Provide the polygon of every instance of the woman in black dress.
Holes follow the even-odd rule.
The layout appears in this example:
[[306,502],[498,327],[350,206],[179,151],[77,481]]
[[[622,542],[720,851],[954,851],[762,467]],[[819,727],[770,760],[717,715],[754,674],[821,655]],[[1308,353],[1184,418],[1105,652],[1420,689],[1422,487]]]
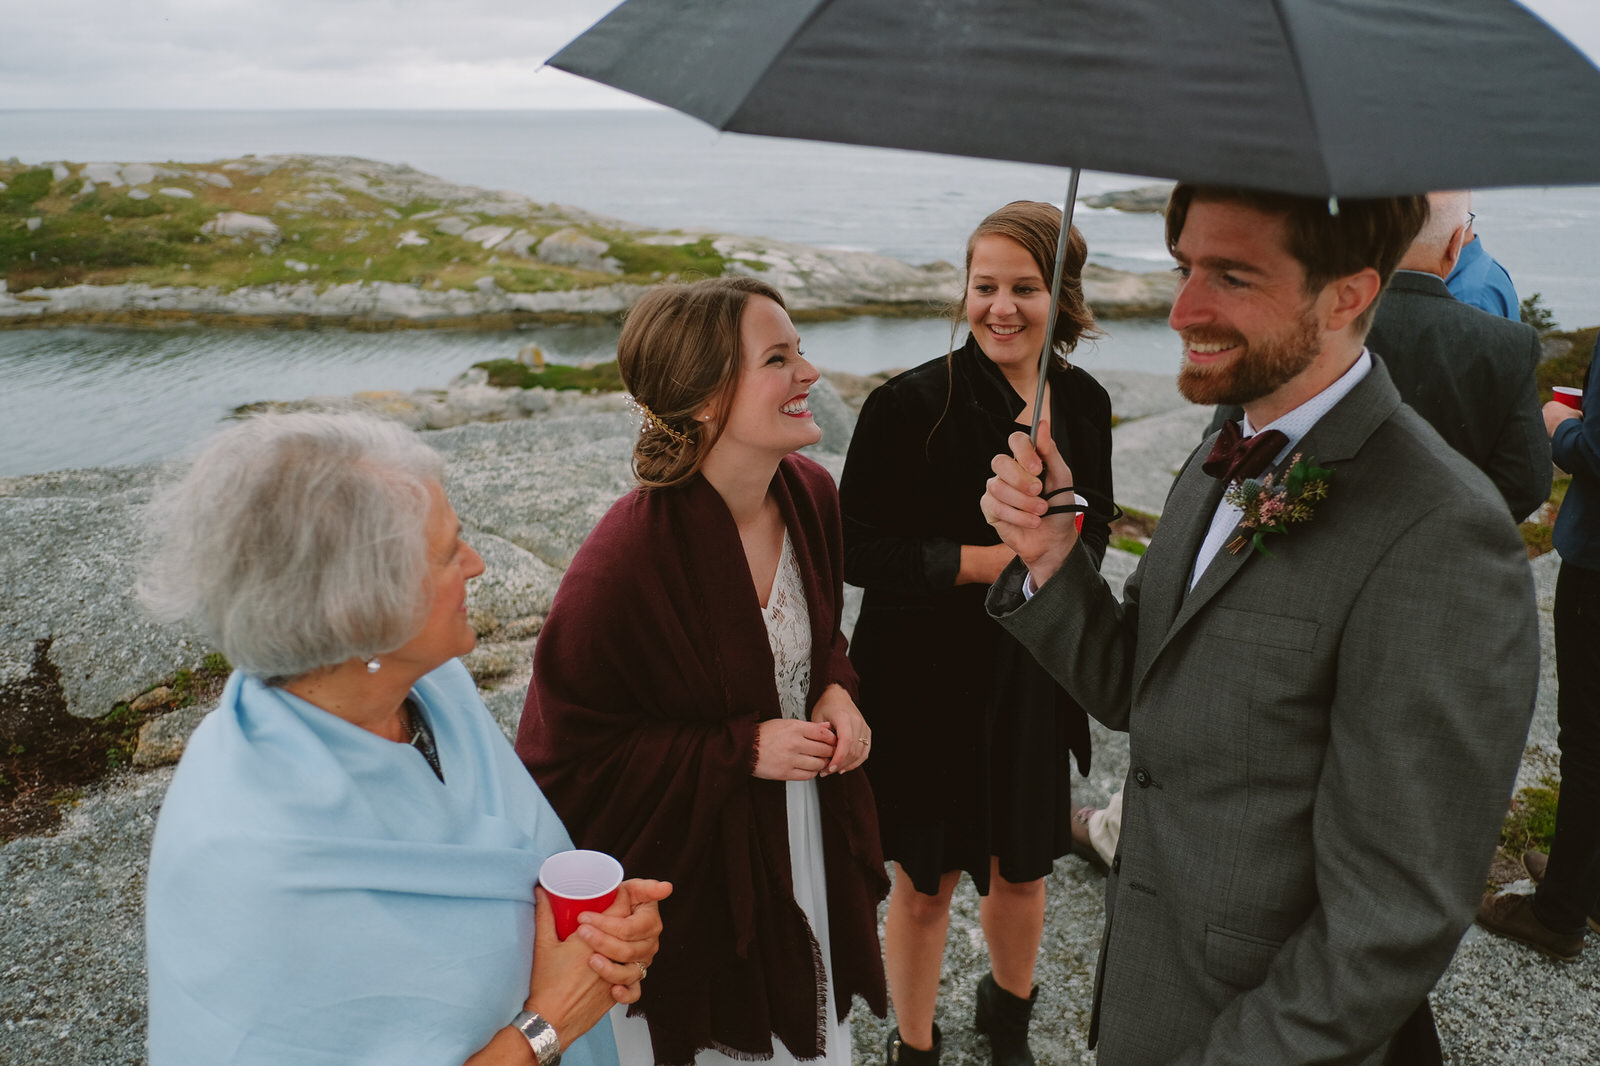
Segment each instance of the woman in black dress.
[[[976,1029],[989,1034],[996,1066],[1031,1064],[1026,1030],[1036,992],[1031,976],[1044,925],[1045,885],[1053,860],[1071,850],[1070,751],[1087,772],[1090,742],[1084,713],[984,611],[985,593],[1012,556],[978,508],[994,455],[1008,452],[1007,437],[1031,422],[1061,213],[1051,205],[1024,201],[1008,205],[986,218],[968,240],[962,314],[971,330],[964,346],[885,382],[865,402],[842,477],[846,580],[867,590],[850,652],[861,679],[861,708],[874,730],[873,758],[867,769],[876,798],[885,856],[896,863],[885,940],[888,981],[898,1025],[888,1041],[890,1064],[936,1063],[940,1040],[934,1016],[951,894],[965,870],[983,897],[979,912],[992,967],[979,984]],[[1109,397],[1100,384],[1065,358],[1080,338],[1096,334],[1080,285],[1087,245],[1076,228],[1070,237],[1045,398],[1050,433],[1079,482],[1109,501],[1112,491]],[[1081,540],[1098,562],[1110,536],[1103,507],[1085,519]]]

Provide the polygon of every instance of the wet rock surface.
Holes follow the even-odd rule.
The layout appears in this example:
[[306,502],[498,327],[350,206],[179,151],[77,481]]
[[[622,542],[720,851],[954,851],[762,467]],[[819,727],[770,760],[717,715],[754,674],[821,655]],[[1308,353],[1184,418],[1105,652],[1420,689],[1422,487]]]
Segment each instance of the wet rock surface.
[[[79,798],[65,799],[66,821],[52,836],[24,836],[0,848],[0,1062],[131,1064],[144,1062],[143,892],[149,842],[171,767],[119,770]],[[563,569],[596,519],[631,483],[626,464],[635,424],[617,396],[560,396],[531,417],[427,431],[425,438],[445,455],[449,492],[489,572],[470,586],[468,612],[481,643],[468,662],[491,710],[510,734],[520,714],[534,643]],[[0,614],[0,692],[53,691],[47,672],[34,667],[37,640],[67,641],[57,690],[73,715],[105,714],[113,698],[136,698],[209,651],[139,619],[127,595],[135,561],[129,538],[160,474],[157,467],[57,472],[0,482],[0,596],[9,595]],[[1600,1054],[1592,1013],[1600,997],[1600,942],[1573,964],[1554,964],[1531,950],[1472,929],[1433,996],[1447,1061],[1475,1066],[1512,1061],[1586,1061]],[[1031,1044],[1040,1063],[1092,1063],[1086,1038],[1103,913],[1103,879],[1081,861],[1067,856],[1051,873]],[[1159,513],[1171,474],[1198,440],[1209,413],[1184,406],[1164,375],[1105,375],[1118,414],[1136,414],[1114,431],[1118,497]],[[970,1027],[976,986],[987,966],[974,891],[965,882],[955,894],[938,1010],[946,1064],[979,1066],[988,1061],[988,1042]],[[1521,784],[1551,771],[1555,757],[1554,682],[1548,627],[1556,559],[1548,555],[1534,563],[1545,627],[1546,669]],[[1094,768],[1075,793],[1076,802],[1103,803],[1127,770],[1127,737],[1094,726]],[[144,726],[136,766],[169,762],[208,707],[200,704],[170,712]],[[837,474],[852,423],[852,409],[826,386],[812,400],[826,432],[816,457]],[[890,1025],[859,1010],[853,1013],[856,1063],[880,1062]],[[1112,549],[1104,569],[1115,585],[1132,572],[1136,557]],[[67,672],[88,665],[90,677],[68,679]]]

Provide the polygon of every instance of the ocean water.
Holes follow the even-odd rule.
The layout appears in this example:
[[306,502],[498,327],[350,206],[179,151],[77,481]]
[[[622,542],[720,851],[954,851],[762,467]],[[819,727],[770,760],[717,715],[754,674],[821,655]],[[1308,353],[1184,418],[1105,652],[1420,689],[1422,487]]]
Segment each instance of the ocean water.
[[[966,236],[983,215],[1011,199],[1062,200],[1068,173],[1054,168],[718,133],[693,120],[665,111],[495,112],[319,111],[0,111],[0,156],[26,161],[207,161],[250,154],[312,152],[403,162],[459,183],[516,191],[536,200],[566,203],[649,226],[692,227],[885,253],[915,262],[960,261]],[[165,331],[96,330],[0,331],[0,475],[159,457],[210,431],[219,416],[239,403],[368,389],[437,386],[480,359],[511,354],[531,339],[560,361],[609,357],[616,335],[603,327],[537,329],[515,334],[225,331],[190,327]],[[1476,197],[1477,227],[1487,249],[1508,267],[1522,296],[1537,291],[1562,326],[1600,323],[1600,187],[1489,191]],[[950,328],[939,321],[865,320],[804,326],[808,352],[823,367],[860,372],[913,365],[944,351]],[[1159,218],[1080,206],[1076,218],[1096,262],[1133,271],[1169,268]],[[1110,337],[1078,357],[1085,366],[1172,372],[1177,348],[1161,323],[1110,323]],[[1139,177],[1085,173],[1079,195],[1137,186]]]

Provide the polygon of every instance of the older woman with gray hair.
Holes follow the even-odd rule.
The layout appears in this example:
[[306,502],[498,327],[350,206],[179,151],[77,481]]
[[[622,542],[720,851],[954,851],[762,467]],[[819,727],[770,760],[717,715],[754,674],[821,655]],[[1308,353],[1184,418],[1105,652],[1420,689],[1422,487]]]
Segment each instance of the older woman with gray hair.
[[614,1002],[632,1003],[657,948],[664,882],[626,880],[614,904],[561,943],[535,876],[546,855],[573,847],[567,833],[484,706],[458,657],[474,648],[465,584],[484,570],[443,491],[441,459],[404,428],[365,416],[296,414],[257,418],[219,433],[180,483],[151,509],[164,526],[139,592],[155,615],[192,624],[236,665],[216,710],[198,727],[172,780],[156,831],[147,886],[150,1063],[513,1064],[615,1066],[610,1025],[593,1028]]

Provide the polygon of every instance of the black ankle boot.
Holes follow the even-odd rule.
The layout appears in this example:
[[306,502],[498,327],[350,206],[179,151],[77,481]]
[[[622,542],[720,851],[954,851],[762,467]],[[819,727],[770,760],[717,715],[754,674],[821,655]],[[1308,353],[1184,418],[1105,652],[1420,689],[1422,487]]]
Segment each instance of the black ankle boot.
[[1027,1034],[1033,1006],[1037,996],[1037,985],[1032,989],[1027,999],[1016,997],[999,986],[990,972],[981,979],[977,992],[974,1028],[981,1034],[986,1034],[990,1037],[992,1066],[1034,1066],[1035,1060],[1028,1045]]
[[901,1038],[898,1028],[891,1031],[887,1041],[887,1051],[886,1060],[887,1066],[938,1066],[942,1040],[940,1029],[936,1023],[932,1027],[933,1040],[931,1049],[925,1050],[917,1049],[905,1043]]

